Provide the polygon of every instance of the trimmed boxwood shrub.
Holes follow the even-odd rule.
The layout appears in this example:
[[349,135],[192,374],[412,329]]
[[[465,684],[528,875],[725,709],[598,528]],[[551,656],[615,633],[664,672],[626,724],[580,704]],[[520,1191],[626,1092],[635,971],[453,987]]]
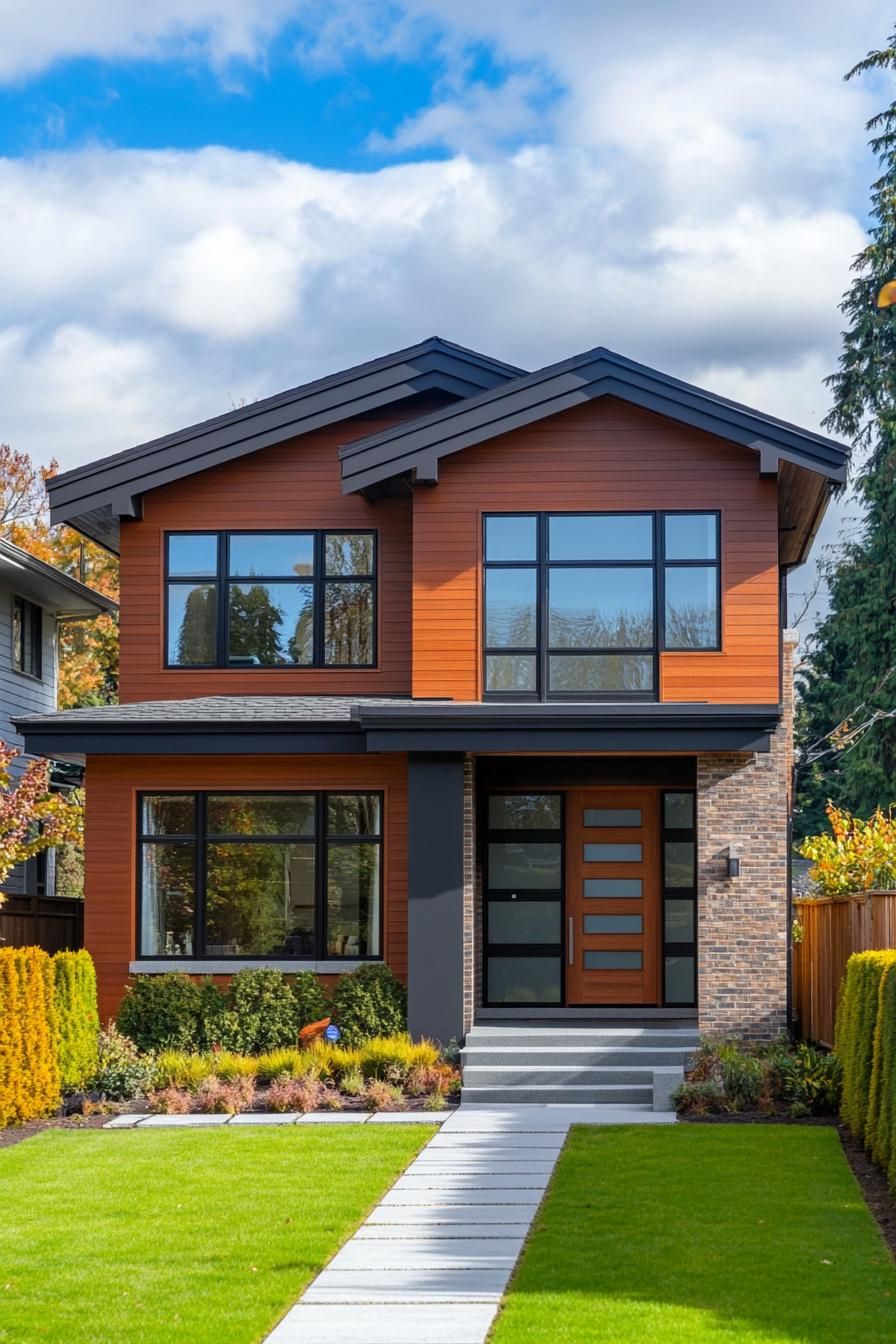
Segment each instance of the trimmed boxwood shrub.
[[49,1114],[58,1107],[60,1100],[60,1082],[57,1052],[58,1039],[52,961],[46,952],[36,947],[0,949],[0,1127],[23,1122]]
[[835,1033],[835,1051],[842,1065],[843,1075],[841,1115],[854,1136],[861,1141],[865,1140],[868,1120],[881,982],[885,974],[896,961],[896,951],[870,951],[851,955],[847,965],[837,1010]]
[[868,1110],[865,1136],[866,1144],[874,1160],[885,1169],[889,1168],[893,1155],[896,1102],[896,961],[885,967],[878,990],[878,1009],[874,1035]]
[[63,951],[53,957],[55,1004],[58,1032],[58,1059],[62,1092],[72,1092],[85,1088],[97,1071],[97,1043],[100,1023],[97,1006],[97,984],[93,961],[87,951]]
[[386,1037],[404,1034],[407,1029],[407,991],[401,982],[386,965],[370,963],[340,977],[332,996],[332,1016],[341,1031],[343,1043],[351,1048],[373,1037]]
[[331,1007],[329,999],[321,983],[313,972],[306,971],[296,974],[292,984],[292,990],[296,1003],[297,1022],[299,1029],[311,1023],[320,1021],[331,1014]]
[[200,1044],[202,1013],[204,1004],[202,988],[183,973],[168,973],[161,975],[137,976],[134,983],[127,989],[116,1019],[118,1030],[130,1038],[140,1050],[148,1052],[166,1049],[190,1050]]
[[277,970],[247,969],[234,974],[226,1000],[226,1016],[222,1023],[222,1038],[218,1043],[230,1050],[246,1054],[256,1054],[295,1044],[299,1029],[297,1000],[284,975]]

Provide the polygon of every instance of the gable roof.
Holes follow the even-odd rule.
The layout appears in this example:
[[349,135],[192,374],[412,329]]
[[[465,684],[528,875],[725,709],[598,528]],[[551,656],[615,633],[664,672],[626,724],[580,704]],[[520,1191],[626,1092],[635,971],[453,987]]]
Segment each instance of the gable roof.
[[37,603],[61,617],[93,618],[103,614],[115,614],[118,610],[118,603],[96,591],[54,566],[50,565],[10,542],[0,538],[0,582],[19,595]]
[[642,365],[602,347],[597,348],[494,387],[441,410],[343,446],[340,450],[344,492],[363,491],[386,479],[412,471],[429,484],[437,482],[439,459],[530,423],[608,394],[752,449],[759,455],[762,474],[775,474],[781,460],[803,467],[838,485],[845,481],[848,449],[836,441],[798,427]]
[[146,491],[302,434],[406,399],[421,392],[438,390],[457,398],[468,397],[520,376],[521,369],[433,336],[420,343],[289,390],[58,475],[47,482],[53,522],[65,522],[112,551],[118,551],[120,517],[139,516],[139,497]]

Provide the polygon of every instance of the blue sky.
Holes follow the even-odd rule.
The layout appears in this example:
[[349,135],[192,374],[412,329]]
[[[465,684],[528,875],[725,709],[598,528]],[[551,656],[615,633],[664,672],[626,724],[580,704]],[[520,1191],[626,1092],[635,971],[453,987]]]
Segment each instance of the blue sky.
[[752,0],[750,6],[719,5],[716,0],[478,0],[151,0],[0,0],[0,437],[44,463],[54,456],[66,468],[437,332],[528,368],[601,344],[799,423],[817,428],[829,405],[823,379],[837,361],[840,324],[837,306],[864,235],[871,164],[863,124],[893,94],[892,80],[842,82],[846,67],[888,36],[873,0]]

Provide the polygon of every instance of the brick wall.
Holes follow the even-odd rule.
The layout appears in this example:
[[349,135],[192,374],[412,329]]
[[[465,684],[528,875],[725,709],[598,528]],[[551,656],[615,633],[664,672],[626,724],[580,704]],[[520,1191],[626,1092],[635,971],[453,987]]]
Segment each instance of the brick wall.
[[[697,761],[698,848],[698,981],[700,1033],[759,1040],[773,1039],[787,1028],[787,896],[788,832],[793,746],[793,656],[797,637],[788,630],[784,638],[782,721],[773,736],[770,754],[702,754]],[[740,877],[728,880],[725,850],[729,847],[741,858]]]

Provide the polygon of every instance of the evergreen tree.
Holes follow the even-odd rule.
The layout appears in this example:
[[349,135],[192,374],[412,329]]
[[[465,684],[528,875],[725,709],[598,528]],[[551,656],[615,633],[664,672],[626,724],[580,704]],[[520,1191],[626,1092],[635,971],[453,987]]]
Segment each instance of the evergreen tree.
[[[833,407],[824,424],[832,432],[852,441],[855,451],[854,489],[865,516],[857,539],[845,543],[829,571],[830,612],[811,638],[801,682],[797,727],[798,744],[803,754],[843,723],[852,728],[896,706],[896,617],[896,330],[894,310],[877,308],[877,295],[884,284],[896,277],[896,101],[869,121],[870,144],[883,172],[871,189],[871,224],[868,244],[853,262],[854,279],[840,307],[848,322],[837,372],[827,380],[833,392]],[[844,747],[799,770],[796,829],[800,835],[822,829],[824,801],[829,798],[864,816],[896,801],[896,722],[881,718],[855,742],[846,737]],[[845,76],[849,80],[866,72],[896,70],[896,32],[885,49],[872,52]]]

